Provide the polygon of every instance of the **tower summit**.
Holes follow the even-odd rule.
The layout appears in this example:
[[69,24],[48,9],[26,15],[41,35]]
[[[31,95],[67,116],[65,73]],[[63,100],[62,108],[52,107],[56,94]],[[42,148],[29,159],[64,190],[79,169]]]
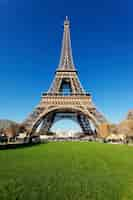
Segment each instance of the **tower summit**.
[[90,124],[92,124],[98,134],[100,125],[107,122],[104,117],[96,108],[92,101],[92,97],[86,93],[81,84],[78,77],[74,64],[72,53],[70,34],[70,23],[67,16],[64,23],[64,28],[62,44],[60,60],[59,65],[56,71],[55,76],[51,85],[48,91],[42,95],[40,103],[28,117],[24,122],[25,126],[29,129],[31,134],[35,134],[38,129],[45,134],[51,129],[52,125],[57,119],[56,114],[57,116],[60,112],[62,117],[67,113],[71,118],[72,114],[79,124],[84,134],[92,134],[94,133]]
[[71,43],[70,32],[70,23],[67,16],[66,17],[66,18],[64,22],[64,31],[63,35],[62,46],[60,60],[58,68],[58,70],[70,70],[75,71],[74,63],[72,53]]

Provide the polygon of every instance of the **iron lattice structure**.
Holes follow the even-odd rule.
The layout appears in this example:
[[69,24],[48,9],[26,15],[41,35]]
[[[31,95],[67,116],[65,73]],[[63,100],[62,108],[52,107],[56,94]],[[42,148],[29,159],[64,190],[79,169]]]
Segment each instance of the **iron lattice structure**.
[[[39,126],[41,126],[40,129],[45,132],[49,131],[54,121],[56,113],[72,113],[76,114],[79,123],[84,133],[87,134],[93,133],[92,132],[90,124],[90,120],[93,123],[97,130],[100,124],[107,122],[105,118],[96,108],[92,101],[92,96],[88,93],[86,93],[79,80],[76,69],[74,63],[72,53],[70,34],[70,23],[67,17],[64,23],[64,31],[63,36],[61,53],[59,65],[55,73],[54,79],[47,93],[42,94],[41,102],[39,104],[24,122],[26,127],[31,130],[31,133],[34,133]],[[70,92],[66,93],[63,91],[64,86],[68,87]]]

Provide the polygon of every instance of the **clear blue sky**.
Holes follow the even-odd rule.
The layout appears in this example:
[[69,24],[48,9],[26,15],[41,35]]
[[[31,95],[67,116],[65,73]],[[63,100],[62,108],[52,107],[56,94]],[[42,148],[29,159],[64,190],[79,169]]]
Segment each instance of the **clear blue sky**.
[[129,109],[133,108],[133,14],[132,10],[133,6],[133,2],[126,0],[95,0],[91,1],[85,0],[81,1],[61,0],[51,1],[53,0],[24,0],[20,1],[16,0],[0,0],[0,118],[6,118],[18,121],[22,121],[33,109],[39,103],[41,93],[47,90],[52,80],[54,73],[59,61],[60,52],[63,28],[63,22],[66,15],[68,15],[71,21],[71,37],[75,64],[79,72],[80,79],[86,90],[92,94],[94,102],[110,121],[115,122],[122,120]]

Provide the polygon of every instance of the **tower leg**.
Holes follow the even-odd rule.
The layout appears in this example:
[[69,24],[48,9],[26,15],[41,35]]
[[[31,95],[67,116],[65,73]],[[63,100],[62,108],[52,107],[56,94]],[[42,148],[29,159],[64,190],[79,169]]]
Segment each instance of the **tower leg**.
[[[27,129],[31,130],[33,126],[33,125],[36,121],[37,119],[41,114],[42,113],[44,112],[45,108],[40,108],[38,105],[38,107],[34,109],[34,110],[23,123]],[[41,119],[37,122],[36,127],[38,127],[39,123],[40,125],[41,120]]]
[[45,133],[49,132],[54,120],[55,115],[56,114],[52,113],[48,115],[43,121],[42,125],[40,129],[40,132],[45,134]]
[[89,119],[85,116],[81,114],[77,116],[77,119],[84,133],[88,135],[92,135],[93,133],[93,131],[90,125]]

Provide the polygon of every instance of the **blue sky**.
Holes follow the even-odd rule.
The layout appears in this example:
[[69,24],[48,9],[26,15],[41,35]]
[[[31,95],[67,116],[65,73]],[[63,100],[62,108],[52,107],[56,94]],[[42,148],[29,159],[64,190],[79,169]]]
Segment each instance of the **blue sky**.
[[90,1],[86,0],[80,1],[68,1],[59,0],[55,1],[47,0],[25,0],[21,1],[13,0],[0,0],[0,118],[6,118],[18,121],[22,121],[33,109],[39,103],[40,99],[41,93],[47,90],[53,78],[55,69],[58,65],[60,52],[63,28],[63,22],[66,15],[69,16],[71,23],[71,37],[75,64],[79,72],[79,76],[82,83],[86,90],[92,94],[94,102],[110,121],[114,122],[118,122],[124,118],[128,110],[133,108],[133,20],[133,11],[132,13],[133,1],[123,0],[96,0]]

